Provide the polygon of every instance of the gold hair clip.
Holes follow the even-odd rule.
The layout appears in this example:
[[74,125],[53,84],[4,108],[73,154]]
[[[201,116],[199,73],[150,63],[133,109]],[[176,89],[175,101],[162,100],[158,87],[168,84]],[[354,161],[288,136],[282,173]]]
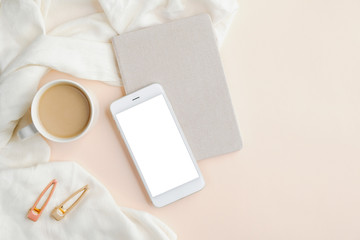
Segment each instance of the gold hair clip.
[[[88,185],[85,185],[85,186],[81,188],[68,197],[65,201],[60,204],[59,206],[55,207],[51,213],[51,216],[57,220],[58,221],[62,220],[66,215],[66,214],[70,212],[72,208],[76,206],[78,203],[84,196],[86,192],[89,188]],[[64,206],[67,202],[78,194],[80,194],[78,193],[82,192],[81,194],[74,202],[69,208],[65,209],[64,210]]]

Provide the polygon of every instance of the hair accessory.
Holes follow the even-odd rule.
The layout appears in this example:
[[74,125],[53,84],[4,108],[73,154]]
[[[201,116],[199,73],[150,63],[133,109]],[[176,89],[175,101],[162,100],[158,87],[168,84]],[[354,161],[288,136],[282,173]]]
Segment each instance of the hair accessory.
[[[84,196],[86,192],[89,188],[88,185],[85,185],[85,186],[81,188],[68,197],[65,201],[60,204],[59,206],[55,207],[51,213],[51,216],[55,218],[58,221],[62,220],[66,215],[66,214],[70,212],[72,208],[76,206],[78,203]],[[64,209],[64,205],[71,199],[75,197],[75,196],[81,192],[82,192],[80,196],[76,199],[70,207],[66,209]]]
[[[27,217],[31,220],[35,222],[36,222],[41,215],[44,209],[48,203],[55,189],[57,182],[56,178],[55,180],[54,178],[44,189],[39,196],[33,206],[32,206],[28,212]],[[37,203],[38,204],[40,200],[43,196],[48,190],[51,186],[53,186],[52,187],[51,191],[46,200],[43,204],[40,209],[38,208],[37,207]]]

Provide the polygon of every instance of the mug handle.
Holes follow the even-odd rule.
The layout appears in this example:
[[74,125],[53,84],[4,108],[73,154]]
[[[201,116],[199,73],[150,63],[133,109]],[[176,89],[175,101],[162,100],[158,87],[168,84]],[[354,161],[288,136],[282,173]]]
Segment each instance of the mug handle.
[[17,132],[17,136],[21,139],[23,140],[24,139],[31,137],[37,133],[38,133],[38,131],[34,125],[33,123],[30,124],[22,128]]

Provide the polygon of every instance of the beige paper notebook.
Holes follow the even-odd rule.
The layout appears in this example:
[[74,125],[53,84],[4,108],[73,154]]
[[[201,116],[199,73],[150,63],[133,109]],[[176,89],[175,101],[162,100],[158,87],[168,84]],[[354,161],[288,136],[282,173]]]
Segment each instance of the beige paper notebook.
[[163,86],[195,157],[198,160],[205,159],[242,149],[242,143],[234,113],[213,30],[209,15],[204,14],[155,26],[132,32],[125,33],[113,38],[113,44],[126,93],[130,93],[153,83],[159,83]]

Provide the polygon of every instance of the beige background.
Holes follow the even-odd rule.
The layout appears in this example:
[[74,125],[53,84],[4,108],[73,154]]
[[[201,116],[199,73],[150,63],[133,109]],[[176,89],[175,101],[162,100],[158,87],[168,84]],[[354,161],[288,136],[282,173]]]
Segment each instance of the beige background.
[[[101,113],[98,123],[85,137],[73,143],[63,144],[49,143],[52,149],[52,160],[76,161],[97,177],[110,191],[119,205],[148,211],[168,224],[178,235],[180,239],[318,239],[360,239],[360,153],[359,148],[360,138],[360,1],[322,1],[318,0],[306,1],[255,1],[239,1],[240,8],[221,51],[223,63],[245,147],[239,152],[220,157],[204,160],[199,163],[207,184],[204,190],[166,207],[158,209],[152,206],[132,165],[129,156],[108,112],[108,105],[123,94],[121,89],[96,82],[76,79],[95,93],[99,100]],[[61,73],[51,72],[42,80],[41,85],[48,81],[59,78],[75,78]],[[84,15],[94,10],[83,8],[77,12],[69,12],[68,18]],[[53,26],[61,22],[52,22]]]

